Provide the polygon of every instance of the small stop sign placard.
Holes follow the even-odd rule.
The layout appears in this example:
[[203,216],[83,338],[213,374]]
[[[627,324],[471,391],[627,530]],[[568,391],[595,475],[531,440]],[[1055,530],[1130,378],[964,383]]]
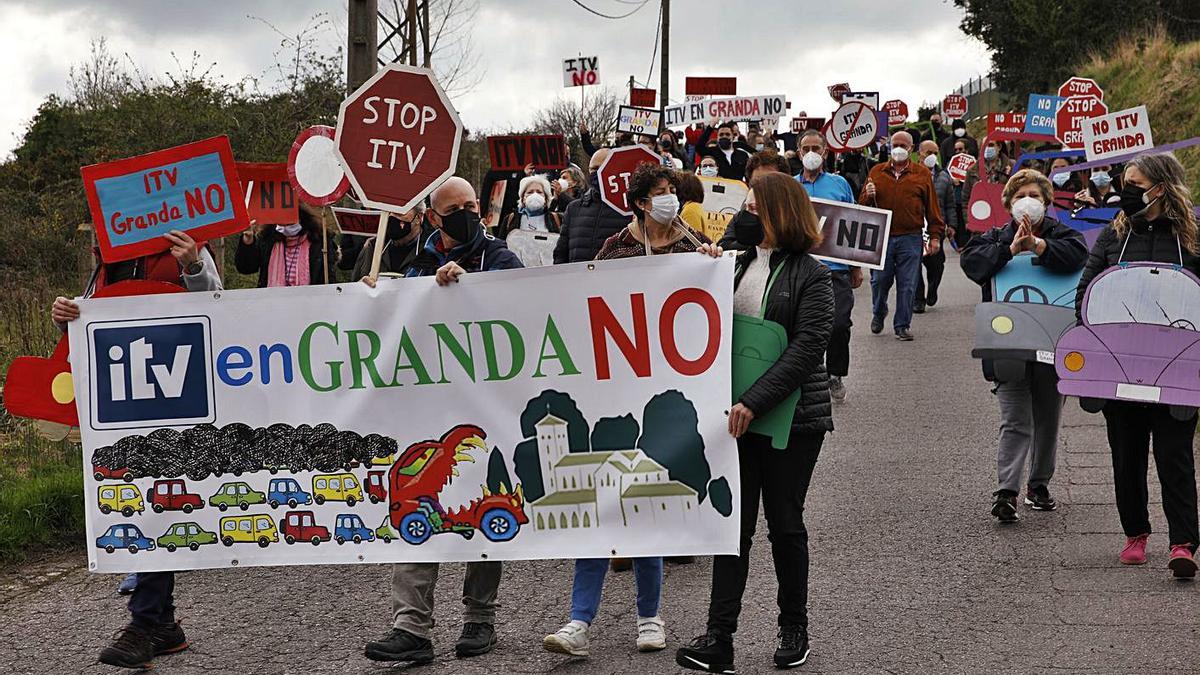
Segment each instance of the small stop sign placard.
[[601,198],[604,203],[623,215],[632,216],[633,212],[626,199],[630,177],[638,165],[645,163],[660,164],[662,160],[646,147],[639,144],[613,149],[597,171],[600,187]]
[[462,134],[462,123],[431,70],[393,63],[379,71],[341,103],[335,140],[338,158],[363,205],[387,212],[407,212],[455,171]]
[[1072,77],[1063,83],[1058,90],[1058,96],[1066,98],[1080,96],[1094,96],[1101,100],[1104,100],[1104,92],[1095,80],[1090,78],[1076,77]]
[[901,100],[896,99],[885,102],[882,109],[888,114],[888,126],[899,126],[904,124],[907,119],[909,113],[907,104]]
[[942,112],[944,116],[950,119],[958,119],[963,117],[967,114],[968,104],[966,97],[960,94],[950,94],[945,97],[942,103]]
[[1056,114],[1057,137],[1066,149],[1079,149],[1083,148],[1082,124],[1084,120],[1108,114],[1107,104],[1094,95],[1068,97]]

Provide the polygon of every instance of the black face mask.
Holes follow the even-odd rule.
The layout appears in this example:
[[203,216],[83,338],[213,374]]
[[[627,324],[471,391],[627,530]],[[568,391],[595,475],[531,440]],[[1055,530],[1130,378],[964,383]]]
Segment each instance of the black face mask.
[[764,232],[762,224],[757,215],[746,210],[741,210],[732,218],[732,225],[734,229],[735,240],[741,245],[749,247],[761,244],[764,238]]
[[590,188],[594,190],[599,191],[599,180],[598,175],[596,171],[591,171],[588,176],[588,180]]
[[450,214],[441,216],[441,228],[445,234],[459,244],[469,243],[480,227],[480,218],[475,212],[465,209],[461,209]]
[[732,144],[732,140],[728,138],[719,138],[717,142],[719,148],[723,150],[727,150],[731,148]]
[[1130,184],[1126,184],[1123,188],[1120,194],[1120,206],[1127,218],[1132,219],[1149,206],[1143,202],[1143,197],[1146,190],[1136,185]]
[[403,239],[411,234],[414,228],[414,223],[410,222],[406,222],[394,216],[389,216],[386,232],[386,235],[389,240],[396,241]]

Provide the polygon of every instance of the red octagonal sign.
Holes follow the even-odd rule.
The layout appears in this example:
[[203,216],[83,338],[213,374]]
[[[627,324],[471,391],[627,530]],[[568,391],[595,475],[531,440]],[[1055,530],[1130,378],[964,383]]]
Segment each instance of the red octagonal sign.
[[1069,97],[1060,107],[1056,116],[1056,123],[1057,137],[1066,149],[1083,149],[1082,124],[1084,120],[1108,114],[1107,105],[1095,95]]
[[1058,96],[1066,98],[1078,96],[1095,96],[1102,101],[1105,95],[1102,89],[1094,79],[1079,77],[1072,77],[1059,86],[1058,92]]
[[353,187],[364,205],[387,212],[406,212],[455,172],[463,127],[456,112],[430,70],[394,63],[378,72],[341,103],[339,112],[335,143],[339,158]]
[[630,177],[638,165],[645,163],[660,164],[661,158],[642,144],[613,149],[597,171],[600,187],[601,198],[604,203],[623,215],[632,216],[633,212],[627,202],[627,194]]

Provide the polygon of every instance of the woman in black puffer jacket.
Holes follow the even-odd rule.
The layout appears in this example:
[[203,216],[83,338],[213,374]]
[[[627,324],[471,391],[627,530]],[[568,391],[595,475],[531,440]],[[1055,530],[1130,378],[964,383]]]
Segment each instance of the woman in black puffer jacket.
[[[729,430],[738,440],[742,500],[740,556],[715,556],[707,632],[676,653],[679,666],[721,673],[733,669],[732,636],[736,629],[748,572],[749,553],[757,522],[760,494],[767,520],[777,578],[780,631],[774,664],[782,669],[801,665],[807,657],[808,534],[803,519],[804,500],[826,432],[833,431],[828,377],[823,362],[832,329],[834,308],[830,270],[807,254],[822,239],[817,217],[805,191],[792,177],[782,173],[763,173],[755,178],[747,198],[747,212],[738,222],[737,240],[750,248],[739,256],[735,276],[734,312],[768,319],[783,326],[790,341],[779,359],[744,393],[729,412]],[[800,389],[787,449],[773,449],[770,437],[748,431],[749,425]]]
[[[1113,461],[1115,497],[1126,541],[1118,560],[1126,565],[1146,564],[1146,549],[1151,527],[1148,517],[1146,479],[1151,438],[1169,532],[1170,557],[1168,567],[1176,577],[1192,578],[1198,569],[1193,557],[1200,539],[1193,446],[1197,422],[1195,410],[1178,410],[1162,404],[1128,401],[1105,401],[1102,406]],[[1122,212],[1101,233],[1091,252],[1076,294],[1076,309],[1079,314],[1087,287],[1101,272],[1117,264],[1144,261],[1177,264],[1200,276],[1200,265],[1197,223],[1183,167],[1172,154],[1138,156],[1126,164],[1120,200]]]

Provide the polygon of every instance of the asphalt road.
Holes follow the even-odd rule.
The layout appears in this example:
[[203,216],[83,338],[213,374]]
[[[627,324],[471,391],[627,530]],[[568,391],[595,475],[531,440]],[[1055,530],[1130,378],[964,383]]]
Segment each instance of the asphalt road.
[[[904,343],[869,333],[869,288],[859,289],[849,401],[836,409],[837,432],[828,439],[818,464],[807,509],[812,561],[810,615],[813,652],[805,672],[1000,672],[1157,673],[1191,671],[1200,666],[1199,591],[1193,583],[1172,581],[1166,568],[1166,527],[1154,486],[1150,519],[1160,533],[1152,537],[1150,565],[1124,569],[1115,559],[1123,539],[1112,500],[1111,473],[1102,422],[1068,401],[1053,491],[1063,505],[1056,513],[1023,512],[1019,525],[1000,527],[989,515],[998,409],[969,351],[977,289],[961,275],[952,254],[940,305],[915,321],[916,342]],[[400,669],[382,668],[362,657],[363,643],[388,629],[388,567],[360,566],[203,571],[181,575],[176,599],[193,649],[155,662],[161,673],[382,673]],[[572,565],[568,560],[507,564],[501,593],[500,644],[493,654],[465,662],[454,659],[451,647],[459,629],[461,566],[445,565],[438,591],[436,662],[419,673],[674,673],[672,649],[703,629],[709,586],[709,563],[705,560],[691,566],[667,567],[663,611],[672,650],[647,655],[634,652],[635,616],[631,574],[611,575],[593,637],[592,659],[574,660],[541,651],[540,639],[567,619]],[[81,553],[0,572],[0,671],[30,673],[114,673],[96,663],[96,654],[127,617],[114,591],[118,577],[87,574]],[[736,650],[740,673],[769,672],[775,632],[775,584],[763,523],[760,527]]]

